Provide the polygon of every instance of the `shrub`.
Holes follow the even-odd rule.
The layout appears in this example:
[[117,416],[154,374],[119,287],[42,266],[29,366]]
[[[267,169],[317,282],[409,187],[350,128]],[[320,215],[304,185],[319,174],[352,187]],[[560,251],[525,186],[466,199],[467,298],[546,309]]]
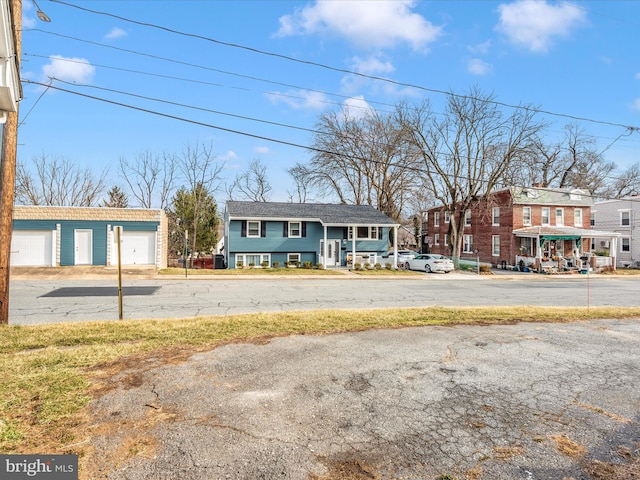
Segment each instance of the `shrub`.
[[490,273],[491,268],[490,265],[482,264],[480,266],[480,272],[483,273]]
[[280,263],[278,261],[274,261],[272,265],[273,265],[273,268],[277,268],[275,269],[279,268]]
[[263,261],[261,264],[261,267],[266,268],[270,265],[269,264],[267,261]]
[[315,266],[315,268],[320,270],[324,268],[323,264],[321,263],[317,263]]
[[355,263],[354,266],[354,270],[361,270],[362,268],[362,267],[361,263]]
[[236,261],[236,267],[241,269],[242,267],[243,269],[243,263],[242,261],[238,261],[237,263]]
[[249,262],[249,268],[253,268],[255,267],[255,263],[251,262],[250,264]]
[[387,270],[391,270],[393,266],[392,263],[387,262],[386,264],[385,262],[385,267]]
[[304,269],[311,269],[312,267],[312,262],[308,261],[306,261],[302,264]]
[[375,265],[374,266],[376,270],[381,270],[382,267],[380,263],[375,263]]

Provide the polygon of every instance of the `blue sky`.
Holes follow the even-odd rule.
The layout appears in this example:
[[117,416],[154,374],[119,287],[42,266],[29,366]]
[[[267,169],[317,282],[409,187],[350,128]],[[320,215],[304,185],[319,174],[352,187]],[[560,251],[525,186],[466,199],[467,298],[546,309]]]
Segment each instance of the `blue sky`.
[[[63,157],[98,172],[109,167],[109,185],[124,184],[118,177],[119,158],[133,159],[141,152],[180,154],[186,144],[204,143],[213,147],[229,181],[255,158],[267,165],[273,200],[287,201],[288,179],[286,169],[310,158],[307,150],[286,144],[311,145],[313,127],[322,111],[346,108],[390,111],[399,101],[419,102],[426,98],[440,111],[447,91],[462,93],[476,85],[506,104],[529,104],[559,115],[541,115],[550,122],[549,137],[561,136],[564,125],[576,121],[621,168],[640,160],[640,132],[631,132],[623,126],[640,127],[640,1],[505,1],[315,0],[310,2],[287,0],[93,0],[37,1],[40,8],[53,20],[48,24],[37,19],[35,3],[23,0],[22,79],[54,85],[115,104],[23,82],[18,161],[27,163],[35,156]],[[391,79],[393,83],[348,73]]]

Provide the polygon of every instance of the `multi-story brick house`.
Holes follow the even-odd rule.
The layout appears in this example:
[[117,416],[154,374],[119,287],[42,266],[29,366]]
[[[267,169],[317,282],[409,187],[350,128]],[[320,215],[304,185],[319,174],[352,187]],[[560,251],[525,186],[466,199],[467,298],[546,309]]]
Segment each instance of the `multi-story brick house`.
[[[585,256],[590,253],[591,237],[605,237],[615,243],[619,235],[613,232],[597,232],[590,229],[592,198],[586,191],[533,187],[512,187],[492,193],[486,198],[478,199],[466,213],[464,218],[463,247],[460,259],[468,258],[497,266],[512,266],[523,265],[534,269],[553,268],[579,268]],[[449,213],[441,206],[429,209],[427,219],[430,252],[451,255]]]
[[608,238],[593,238],[592,250],[603,252],[616,258],[617,266],[621,267],[640,266],[640,195],[634,195],[622,199],[608,200],[595,203],[591,211],[591,223],[593,228],[610,230],[620,234],[620,238],[617,244],[612,244]]

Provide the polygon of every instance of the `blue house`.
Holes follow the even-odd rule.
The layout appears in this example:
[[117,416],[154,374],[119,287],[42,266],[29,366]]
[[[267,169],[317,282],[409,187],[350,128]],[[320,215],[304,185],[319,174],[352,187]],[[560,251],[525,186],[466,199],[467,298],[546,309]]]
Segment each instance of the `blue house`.
[[227,265],[231,268],[253,265],[257,267],[265,264],[271,266],[276,262],[282,265],[287,262],[322,264],[324,268],[350,265],[355,257],[356,263],[368,263],[389,250],[390,229],[394,231],[392,239],[397,239],[398,224],[385,214],[370,206],[358,205],[229,201],[226,205],[224,242]]

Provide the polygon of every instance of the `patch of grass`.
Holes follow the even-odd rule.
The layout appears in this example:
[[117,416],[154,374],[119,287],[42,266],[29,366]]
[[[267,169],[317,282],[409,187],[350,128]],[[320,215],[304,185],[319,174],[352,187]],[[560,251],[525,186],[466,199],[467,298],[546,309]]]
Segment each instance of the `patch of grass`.
[[395,276],[420,275],[424,274],[416,271],[401,269],[392,270],[394,269],[382,269],[378,270],[374,269],[364,269],[360,270],[351,270],[350,272],[357,275],[366,276]]
[[198,351],[204,351],[229,342],[259,342],[272,337],[299,334],[324,334],[380,328],[393,328],[432,325],[477,324],[498,324],[535,321],[564,322],[605,318],[640,318],[640,308],[598,308],[480,307],[458,308],[431,307],[425,308],[356,310],[301,311],[182,319],[159,319],[54,324],[31,326],[0,326],[0,372],[0,453],[82,453],[77,444],[81,443],[76,436],[84,424],[83,409],[95,392],[100,391],[102,379],[130,364],[140,365],[143,359],[161,364],[182,361]]

